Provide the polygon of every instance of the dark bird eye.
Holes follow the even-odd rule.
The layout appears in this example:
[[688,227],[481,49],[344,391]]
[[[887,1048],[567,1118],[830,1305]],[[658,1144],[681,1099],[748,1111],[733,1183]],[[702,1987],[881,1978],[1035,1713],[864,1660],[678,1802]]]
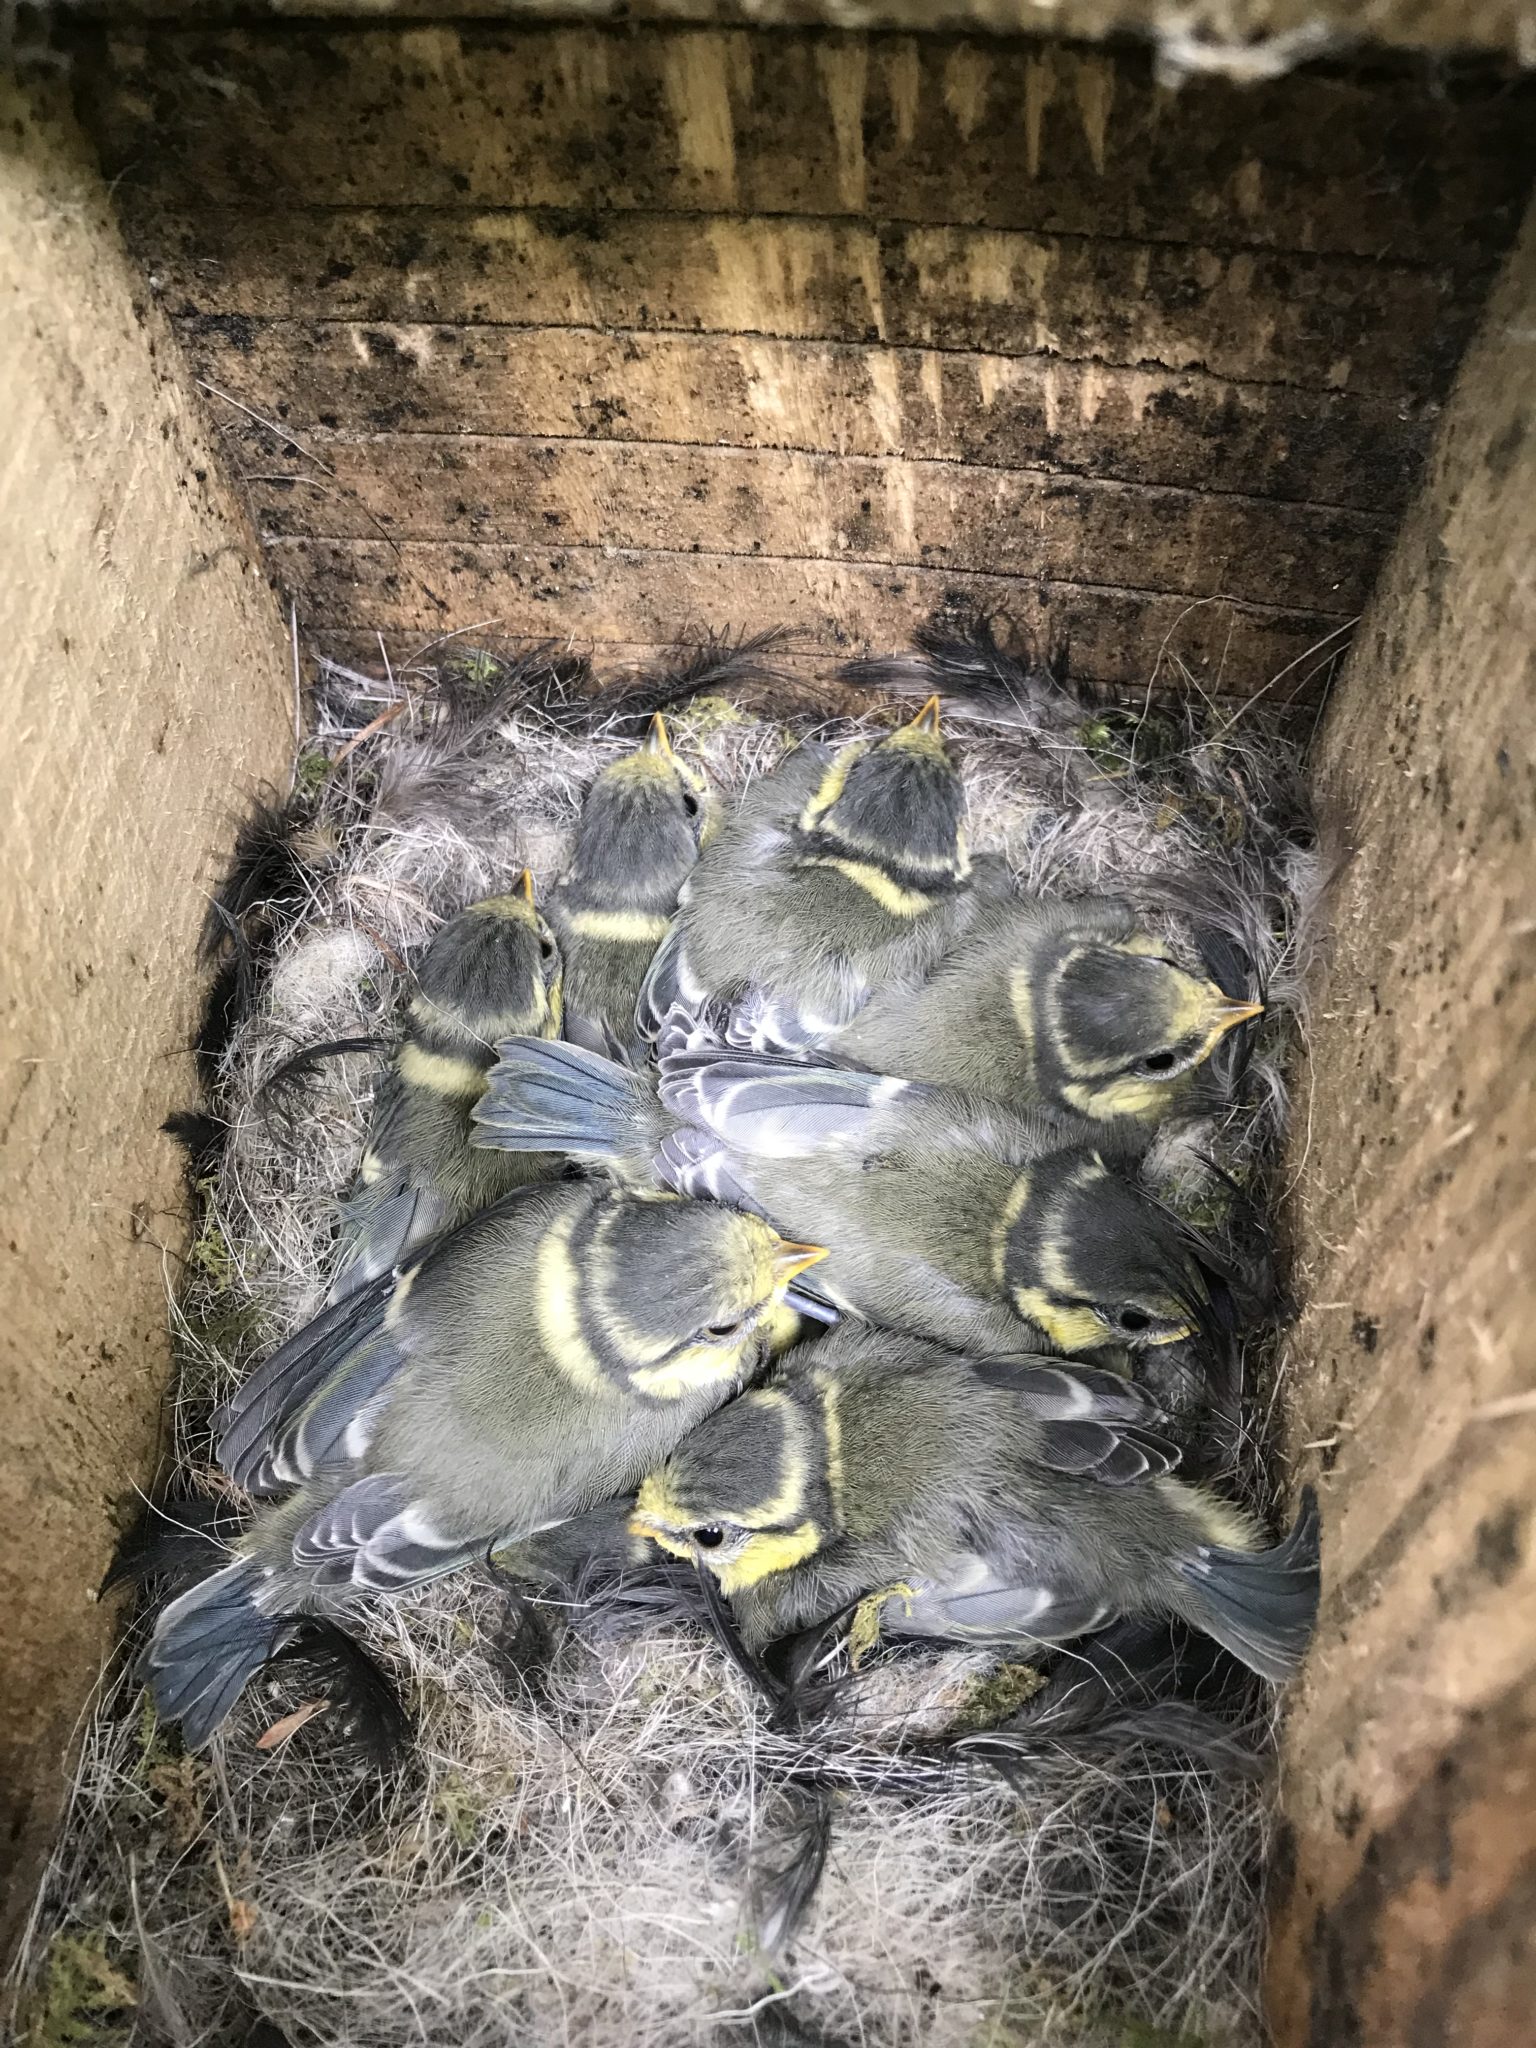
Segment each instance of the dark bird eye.
[[724,1531],[720,1526],[710,1525],[693,1530],[693,1540],[701,1549],[712,1550],[720,1547],[724,1540]]
[[1175,1054],[1166,1051],[1147,1056],[1143,1062],[1143,1070],[1149,1073],[1165,1073],[1172,1069],[1175,1063]]
[[541,958],[546,962],[554,959],[556,952],[555,942],[550,936],[542,935],[539,942]]
[[686,815],[692,818],[698,815],[700,808],[700,802],[698,796],[684,784],[681,794],[681,799]]
[[705,1336],[714,1340],[725,1340],[739,1333],[743,1326],[745,1318],[738,1318],[733,1320],[706,1326]]
[[1146,1331],[1151,1325],[1151,1317],[1143,1311],[1135,1308],[1125,1308],[1120,1311],[1119,1318],[1120,1327],[1128,1333],[1135,1334]]

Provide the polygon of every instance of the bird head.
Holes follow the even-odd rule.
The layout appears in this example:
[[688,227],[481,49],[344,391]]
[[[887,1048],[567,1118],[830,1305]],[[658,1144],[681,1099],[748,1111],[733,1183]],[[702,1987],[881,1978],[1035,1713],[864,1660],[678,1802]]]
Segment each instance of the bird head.
[[799,817],[799,830],[817,852],[879,867],[915,891],[963,881],[969,871],[965,826],[966,803],[962,781],[939,732],[939,699],[934,696],[908,724],[875,742],[855,742],[839,751]]
[[1125,1174],[1114,1171],[1097,1151],[1076,1147],[1039,1161],[1022,1176],[997,1231],[995,1264],[1014,1308],[1068,1355],[1115,1343],[1134,1349],[1176,1342],[1210,1320],[1210,1285],[1185,1227]]
[[669,908],[718,821],[718,809],[705,776],[674,753],[663,717],[657,712],[640,747],[607,766],[594,781],[583,803],[566,880],[615,905]]
[[785,1241],[759,1218],[723,1207],[671,1197],[613,1194],[580,1215],[573,1211],[554,1225],[540,1244],[535,1292],[542,1335],[551,1354],[570,1376],[594,1385],[599,1377],[650,1399],[670,1402],[701,1388],[749,1380],[765,1358],[789,1284],[826,1254],[821,1247]]
[[1137,935],[1122,941],[1077,940],[1066,946],[1043,990],[1042,1023],[1060,1067],[1059,1087],[1064,1102],[1080,1113],[1098,1119],[1125,1117],[1154,1120],[1168,1113],[1192,1073],[1201,1068],[1227,1033],[1264,1010],[1262,1003],[1230,998],[1215,982],[1192,974],[1168,957],[1159,942]]
[[514,892],[475,903],[440,927],[419,967],[417,994],[411,1006],[412,1021],[419,1026],[436,1027],[492,1047],[508,1036],[558,1037],[562,1016],[562,965],[556,938],[534,902],[532,876],[525,868]]
[[642,1483],[629,1527],[670,1553],[708,1568],[728,1597],[740,1594],[775,1573],[805,1562],[837,1535],[837,1523],[824,1422],[784,1389],[773,1387],[749,1392],[720,1410],[686,1438],[665,1464]]

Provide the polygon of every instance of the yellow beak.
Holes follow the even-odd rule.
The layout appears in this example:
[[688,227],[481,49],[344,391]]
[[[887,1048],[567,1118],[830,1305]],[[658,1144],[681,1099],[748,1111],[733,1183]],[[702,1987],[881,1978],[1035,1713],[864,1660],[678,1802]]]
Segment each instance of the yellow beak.
[[829,1255],[828,1248],[802,1243],[781,1240],[779,1247],[772,1260],[772,1268],[775,1280],[779,1285],[785,1285],[796,1276]]
[[902,730],[917,735],[940,736],[941,701],[939,695],[933,694],[923,705],[915,717]]
[[519,892],[530,905],[534,903],[534,883],[530,868],[525,867],[522,871],[518,887]]
[[1262,1002],[1234,1002],[1223,998],[1217,1012],[1217,1037],[1221,1036],[1242,1023],[1263,1014],[1265,1006]]
[[1160,1347],[1181,1341],[1193,1335],[1193,1325],[1183,1325],[1176,1327],[1165,1333],[1146,1340],[1149,1347]]
[[642,751],[662,755],[670,759],[673,753],[669,735],[661,712],[653,713]]

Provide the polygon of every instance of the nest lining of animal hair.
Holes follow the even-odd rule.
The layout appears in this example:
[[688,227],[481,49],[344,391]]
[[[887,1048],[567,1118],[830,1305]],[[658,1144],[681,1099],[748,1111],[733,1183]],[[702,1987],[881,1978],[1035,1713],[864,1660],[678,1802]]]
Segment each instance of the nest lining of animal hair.
[[[28,1935],[22,2037],[35,2042],[430,2044],[660,2048],[733,2041],[867,2048],[1019,2048],[1026,2042],[1255,2041],[1267,1792],[1263,1775],[1129,1737],[1085,1750],[1038,1741],[1001,1773],[958,1740],[1008,1722],[1040,1681],[1019,1656],[879,1644],[862,1662],[818,1730],[780,1728],[706,1629],[640,1608],[519,1607],[487,1568],[366,1609],[364,1640],[396,1682],[415,1724],[403,1763],[384,1778],[362,1766],[297,1666],[258,1679],[209,1753],[188,1757],[141,1698],[132,1672],[144,1622],[132,1628],[89,1716],[68,1814]],[[339,1054],[275,1093],[267,1084],[296,1050],[317,1041],[392,1039],[411,984],[410,966],[443,918],[530,867],[541,888],[553,881],[584,790],[600,766],[632,746],[657,688],[614,697],[550,651],[459,647],[381,680],[323,664],[283,830],[282,885],[257,905],[211,999],[203,1055],[209,1112],[226,1130],[199,1130],[192,1242],[172,1292],[174,1493],[232,1498],[212,1459],[211,1409],[254,1364],[320,1306],[384,1051]],[[1283,715],[1149,696],[1141,709],[1082,709],[1051,731],[947,722],[970,789],[972,846],[1004,850],[1026,888],[1072,895],[1169,878],[1242,908],[1270,1005],[1239,1103],[1192,1140],[1160,1146],[1152,1170],[1186,1212],[1260,1214],[1278,1175],[1287,1049],[1301,1022],[1306,909],[1315,870],[1299,810],[1300,754]],[[832,742],[891,727],[890,707],[827,721],[796,686],[769,680],[670,704],[674,745],[735,791],[809,733]],[[1263,1357],[1250,1345],[1246,1421],[1221,1483],[1262,1508],[1269,1500]],[[1255,1682],[1233,1738],[1266,1757],[1270,1702]]]

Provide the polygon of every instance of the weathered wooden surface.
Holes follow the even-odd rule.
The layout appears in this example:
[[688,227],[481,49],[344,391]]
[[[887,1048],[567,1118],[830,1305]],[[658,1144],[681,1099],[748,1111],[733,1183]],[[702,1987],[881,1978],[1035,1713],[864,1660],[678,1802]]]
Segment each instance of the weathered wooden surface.
[[1265,81],[1320,53],[1368,44],[1434,52],[1488,49],[1529,60],[1536,31],[1530,0],[1286,0],[75,0],[82,10],[111,19],[195,20],[200,24],[257,17],[407,17],[415,21],[465,17],[495,21],[622,20],[800,26],[826,23],[839,28],[1069,37],[1091,40],[1120,35],[1149,36],[1158,46],[1163,67],[1172,78],[1218,75]]
[[200,374],[282,576],[317,634],[385,635],[392,655],[473,620],[633,647],[687,622],[788,623],[847,649],[905,637],[925,610],[969,604],[1070,618],[1084,673],[1127,690],[1189,672],[1228,693],[1315,691],[1369,585],[1536,158],[1536,101],[1485,70],[1432,94],[1402,70],[1325,71],[1240,93],[1222,81],[1166,92],[1145,53],[927,37],[420,24],[108,34],[80,67],[82,95],[137,249]]
[[1270,2001],[1280,2047],[1512,2048],[1530,2039],[1536,1994],[1536,1364],[1536,864],[1536,216],[1450,403],[1425,493],[1408,518],[1330,711],[1319,756],[1319,792],[1351,818],[1358,851],[1340,887],[1331,967],[1314,1022],[1312,1066],[1299,1092],[1295,1151],[1304,1317],[1287,1350],[1297,1464],[1323,1490],[1325,1591],[1319,1635],[1288,1726]]
[[0,1608],[5,1620],[0,1694],[0,1956],[19,1927],[66,1788],[79,1721],[112,1638],[112,1613],[94,1598],[116,1536],[151,1480],[159,1409],[167,1380],[166,1283],[184,1239],[182,1162],[158,1123],[192,1098],[193,956],[204,882],[247,790],[281,771],[290,743],[289,649],[238,507],[222,483],[193,392],[173,373],[177,350],[120,244],[106,191],[65,108],[21,93],[0,73],[0,380],[7,415],[0,445],[0,617],[9,673],[5,745],[0,746],[0,952],[7,986],[0,1016],[0,1193],[5,1213],[0,1365]]

